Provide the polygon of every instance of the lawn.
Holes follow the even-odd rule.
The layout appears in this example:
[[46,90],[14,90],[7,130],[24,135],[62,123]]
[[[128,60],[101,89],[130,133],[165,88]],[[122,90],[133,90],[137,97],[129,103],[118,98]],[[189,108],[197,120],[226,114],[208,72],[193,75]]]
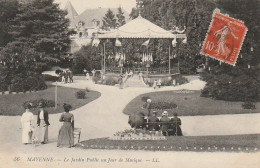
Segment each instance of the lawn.
[[[9,116],[20,115],[25,111],[22,105],[25,101],[29,101],[41,98],[55,101],[55,87],[52,85],[48,85],[48,88],[45,90],[34,92],[19,94],[0,95],[0,115],[7,115]],[[58,104],[57,109],[53,108],[46,108],[47,111],[51,114],[56,113],[60,113],[64,111],[63,107],[63,103],[67,103],[69,104],[73,107],[72,110],[80,107],[100,97],[101,93],[94,91],[86,92],[86,99],[77,99],[75,95],[76,92],[80,90],[80,89],[69,88],[63,87],[58,87]],[[32,113],[36,114],[37,109],[32,109]]]
[[81,142],[75,146],[84,149],[111,149],[132,150],[140,150],[163,151],[194,151],[199,152],[208,151],[212,152],[217,151],[227,151],[231,152],[235,151],[237,152],[241,151],[246,152],[254,152],[259,151],[260,147],[260,134],[252,134],[248,135],[236,135],[214,136],[189,136],[177,137],[173,136],[169,137],[165,140],[112,140],[105,138],[93,139]]
[[[243,102],[235,102],[216,100],[210,98],[200,97],[200,91],[191,91],[185,90],[187,91],[170,91],[156,92],[140,95],[131,101],[125,108],[123,112],[128,115],[135,113],[141,112],[141,111],[145,112],[148,110],[140,108],[145,104],[141,99],[145,96],[149,96],[153,102],[163,101],[168,102],[172,102],[176,104],[177,108],[167,110],[170,116],[173,115],[173,112],[177,112],[181,116],[185,116],[208,115],[231,114],[254,113],[259,112],[260,102],[255,103],[256,108],[255,110],[243,109],[241,105]],[[163,110],[157,110],[160,116]]]

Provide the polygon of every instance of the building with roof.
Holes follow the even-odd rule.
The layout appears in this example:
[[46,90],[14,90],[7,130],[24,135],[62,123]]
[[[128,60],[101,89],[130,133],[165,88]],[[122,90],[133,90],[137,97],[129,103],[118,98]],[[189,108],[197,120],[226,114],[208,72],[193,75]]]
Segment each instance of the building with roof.
[[71,21],[75,20],[77,18],[78,14],[72,5],[70,1],[68,1],[65,7],[65,9],[66,9],[68,13],[66,17],[67,18]]
[[[70,1],[68,1],[65,7],[65,9],[68,13],[66,17],[70,20],[70,28],[74,30],[77,33],[72,36],[71,37],[72,41],[71,48],[71,53],[73,53],[77,51],[84,45],[90,45],[92,40],[93,35],[102,27],[103,23],[103,18],[107,12],[109,8],[103,8],[87,9],[83,12],[80,14],[77,13]],[[122,10],[124,13],[125,19],[127,23],[130,19],[129,14],[123,9]],[[117,8],[110,8],[110,9],[115,15],[119,12]]]

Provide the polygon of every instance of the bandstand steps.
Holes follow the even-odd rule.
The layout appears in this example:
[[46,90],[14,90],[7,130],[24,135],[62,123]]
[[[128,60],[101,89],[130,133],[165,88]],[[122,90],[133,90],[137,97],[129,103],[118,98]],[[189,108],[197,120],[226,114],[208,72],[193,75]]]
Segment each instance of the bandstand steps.
[[126,82],[126,86],[129,87],[149,87],[143,83],[139,78],[138,76],[134,75],[133,77],[129,77]]

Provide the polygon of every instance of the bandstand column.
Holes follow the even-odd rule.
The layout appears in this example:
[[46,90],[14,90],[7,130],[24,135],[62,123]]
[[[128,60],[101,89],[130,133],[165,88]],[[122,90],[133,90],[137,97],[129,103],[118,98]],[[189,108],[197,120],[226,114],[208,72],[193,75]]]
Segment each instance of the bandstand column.
[[171,67],[170,60],[171,59],[170,56],[171,58],[170,51],[170,43],[169,45],[169,74],[171,74],[171,69],[170,65]]
[[103,74],[105,74],[106,69],[105,65],[106,67],[105,63],[106,59],[105,54],[105,45],[106,45],[104,41],[104,51],[103,56],[104,54],[103,63]]

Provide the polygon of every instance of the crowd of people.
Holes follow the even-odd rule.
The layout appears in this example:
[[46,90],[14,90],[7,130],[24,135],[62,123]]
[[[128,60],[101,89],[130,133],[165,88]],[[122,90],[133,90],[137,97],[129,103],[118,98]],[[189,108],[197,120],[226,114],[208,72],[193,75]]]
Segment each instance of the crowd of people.
[[[44,144],[48,143],[48,128],[50,124],[49,121],[49,117],[48,110],[47,112],[44,108],[44,104],[43,103],[39,103],[38,108],[39,109],[37,115],[37,127],[34,127],[34,118],[33,114],[30,109],[31,109],[32,105],[29,103],[24,106],[25,107],[25,111],[22,115],[21,119],[22,129],[22,143],[27,144],[37,144],[39,143]],[[74,118],[73,114],[69,113],[72,108],[70,104],[64,104],[63,106],[65,113],[61,114],[59,121],[64,123],[60,129],[58,134],[58,138],[57,147],[72,147],[74,144],[74,137],[73,133],[74,127]]]
[[149,131],[161,132],[164,136],[182,136],[181,124],[181,120],[182,119],[178,118],[177,113],[175,113],[174,112],[173,117],[170,118],[167,111],[165,111],[163,112],[161,117],[158,117],[157,115],[157,111],[153,111],[151,115],[151,99],[147,99],[147,101],[144,106],[147,110],[147,115],[146,117],[144,113],[136,113],[132,115],[129,116],[129,122],[128,122],[131,126],[132,128],[141,129],[143,128],[148,130]]
[[59,80],[60,82],[69,83],[73,83],[73,72],[70,70],[65,70],[59,73]]
[[149,131],[156,132],[160,132],[165,136],[182,136],[181,123],[181,119],[177,117],[177,113],[174,113],[174,115],[171,119],[168,115],[168,112],[166,111],[163,112],[161,117],[159,118],[156,111],[153,111],[151,115],[147,117],[142,113],[134,114],[129,116],[129,122],[128,122],[131,126],[132,128],[139,129],[145,129]]

